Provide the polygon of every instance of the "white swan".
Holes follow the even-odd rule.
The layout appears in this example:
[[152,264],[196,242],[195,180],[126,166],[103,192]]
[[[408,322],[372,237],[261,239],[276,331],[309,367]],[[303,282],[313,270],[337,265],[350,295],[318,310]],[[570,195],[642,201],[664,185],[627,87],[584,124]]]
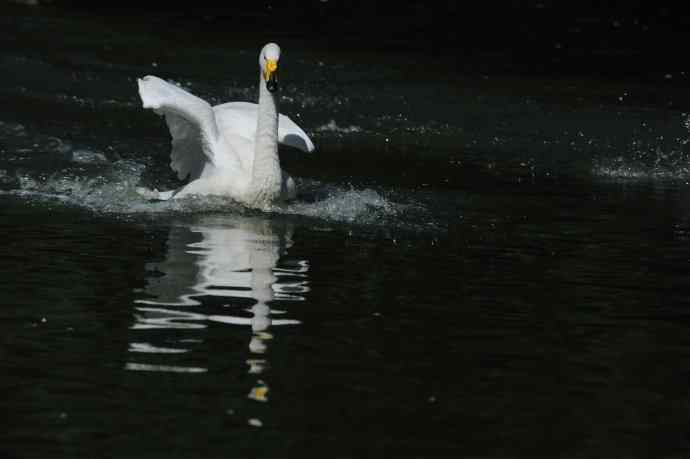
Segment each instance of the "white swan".
[[234,102],[213,106],[176,86],[150,75],[138,80],[139,93],[144,107],[152,109],[157,113],[165,116],[172,138],[171,165],[181,180],[189,177],[189,183],[176,190],[157,192],[149,196],[159,199],[177,198],[192,195],[217,195],[226,196],[250,207],[264,208],[273,203],[293,199],[296,195],[295,181],[281,169],[278,154],[278,142],[309,152],[314,151],[314,145],[306,133],[288,117],[278,113],[276,92],[278,88],[277,74],[280,51],[278,44],[270,43],[263,47],[259,55],[260,78],[259,87],[259,103]]

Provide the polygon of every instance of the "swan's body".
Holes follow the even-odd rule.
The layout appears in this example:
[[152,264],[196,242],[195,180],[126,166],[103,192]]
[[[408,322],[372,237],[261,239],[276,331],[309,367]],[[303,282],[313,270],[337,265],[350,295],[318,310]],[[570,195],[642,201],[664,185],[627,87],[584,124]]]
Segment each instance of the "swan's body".
[[159,199],[177,198],[192,195],[215,195],[226,196],[251,207],[265,207],[273,203],[293,199],[296,195],[295,181],[281,169],[278,154],[278,142],[310,152],[315,147],[305,132],[289,118],[278,113],[276,92],[277,86],[276,72],[281,48],[269,42],[261,51],[259,58],[260,70],[259,103],[233,102],[213,107],[203,100],[154,76],[147,76],[138,80],[139,92],[144,108],[151,108],[157,113],[165,116],[172,138],[171,165],[181,180],[189,177],[189,182],[178,190],[156,193],[155,197]]

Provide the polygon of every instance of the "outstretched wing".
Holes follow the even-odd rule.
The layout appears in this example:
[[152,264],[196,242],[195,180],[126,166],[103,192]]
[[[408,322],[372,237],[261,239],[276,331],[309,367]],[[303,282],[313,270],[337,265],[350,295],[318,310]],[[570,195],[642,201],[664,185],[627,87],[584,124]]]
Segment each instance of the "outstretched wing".
[[[258,104],[247,102],[230,102],[213,107],[219,127],[222,131],[238,135],[249,139],[253,142],[255,135],[257,122]],[[306,152],[312,152],[315,148],[313,143],[307,134],[293,121],[287,116],[280,114],[278,122],[278,141],[282,144],[297,148]]]
[[144,107],[152,109],[158,114],[164,115],[172,137],[171,166],[177,173],[179,179],[185,179],[188,175],[192,179],[198,178],[207,163],[217,164],[218,160],[212,147],[217,143],[219,133],[213,109],[207,102],[176,86],[154,76],[150,75],[138,80],[139,93]]

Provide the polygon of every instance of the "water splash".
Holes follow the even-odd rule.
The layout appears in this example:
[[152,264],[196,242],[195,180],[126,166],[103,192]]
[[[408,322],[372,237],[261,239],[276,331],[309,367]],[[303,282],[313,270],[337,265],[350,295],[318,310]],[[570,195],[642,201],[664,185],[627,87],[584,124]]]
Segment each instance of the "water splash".
[[[229,198],[204,196],[165,201],[156,201],[148,199],[140,193],[142,175],[148,166],[131,160],[120,160],[109,163],[101,153],[81,150],[75,156],[79,159],[75,166],[47,174],[34,171],[17,170],[14,174],[4,169],[0,172],[0,183],[4,188],[0,193],[18,196],[34,201],[81,207],[98,213],[128,215],[137,214],[177,214],[219,212],[245,213],[250,211]],[[358,189],[351,187],[343,187],[303,180],[302,185],[303,190],[298,200],[286,205],[277,205],[268,210],[273,213],[312,217],[329,221],[370,225],[381,224],[393,221],[404,206],[393,202],[380,192],[370,188]],[[92,169],[83,169],[86,164]]]
[[94,151],[86,149],[78,149],[71,152],[71,159],[74,163],[83,164],[106,164],[109,162],[106,156],[103,152],[99,151]]
[[690,117],[683,113],[678,127],[685,131],[681,134],[674,136],[655,135],[649,136],[637,136],[630,141],[623,154],[612,157],[594,159],[594,175],[603,176],[618,179],[649,180],[690,180]]
[[340,222],[364,224],[384,224],[397,216],[400,206],[392,202],[379,192],[369,188],[359,190],[352,187],[344,188],[324,185],[316,182],[304,193],[308,196],[314,193],[320,194],[312,202],[297,201],[283,208],[276,208],[278,212],[289,214],[313,217],[325,220]]
[[314,129],[318,132],[325,132],[339,134],[361,133],[364,130],[360,127],[355,125],[345,126],[341,126],[336,123],[335,120],[330,120],[329,122]]
[[136,189],[145,166],[136,162],[121,160],[111,164],[96,174],[86,174],[78,168],[67,168],[47,175],[33,172],[17,171],[15,179],[18,188],[2,192],[21,196],[40,201],[56,201],[97,212],[108,213],[154,212],[164,210],[170,210],[172,206],[153,205],[147,202],[136,193]]
[[[0,121],[0,136],[7,151],[0,166],[0,193],[20,196],[30,200],[85,208],[92,212],[112,214],[175,214],[219,212],[245,213],[250,211],[229,198],[217,197],[191,197],[179,200],[159,201],[150,199],[140,193],[148,167],[155,167],[141,160],[119,159],[117,152],[84,146],[75,146],[69,141],[31,131],[21,124]],[[299,180],[300,196],[297,201],[286,205],[276,205],[269,211],[274,213],[312,217],[337,222],[365,224],[384,224],[394,219],[403,206],[394,203],[381,192],[370,188],[359,189],[307,180]],[[341,127],[332,121],[323,128],[338,133],[358,132],[362,129],[356,126]],[[162,189],[173,189],[177,183],[153,184]]]
[[623,156],[597,161],[594,168],[594,174],[617,179],[669,180],[690,180],[690,155],[686,152],[677,150],[665,151],[660,148],[656,148],[641,155],[636,155],[633,159]]

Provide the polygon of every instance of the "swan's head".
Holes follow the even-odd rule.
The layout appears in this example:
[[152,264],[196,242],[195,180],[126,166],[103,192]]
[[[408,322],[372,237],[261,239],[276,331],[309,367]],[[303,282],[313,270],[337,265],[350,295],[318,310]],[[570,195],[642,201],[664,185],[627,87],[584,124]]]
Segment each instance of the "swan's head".
[[280,47],[274,43],[267,43],[262,49],[259,56],[259,64],[263,81],[264,81],[269,92],[275,92],[278,88],[278,79],[277,75],[278,69],[278,64],[280,57]]

